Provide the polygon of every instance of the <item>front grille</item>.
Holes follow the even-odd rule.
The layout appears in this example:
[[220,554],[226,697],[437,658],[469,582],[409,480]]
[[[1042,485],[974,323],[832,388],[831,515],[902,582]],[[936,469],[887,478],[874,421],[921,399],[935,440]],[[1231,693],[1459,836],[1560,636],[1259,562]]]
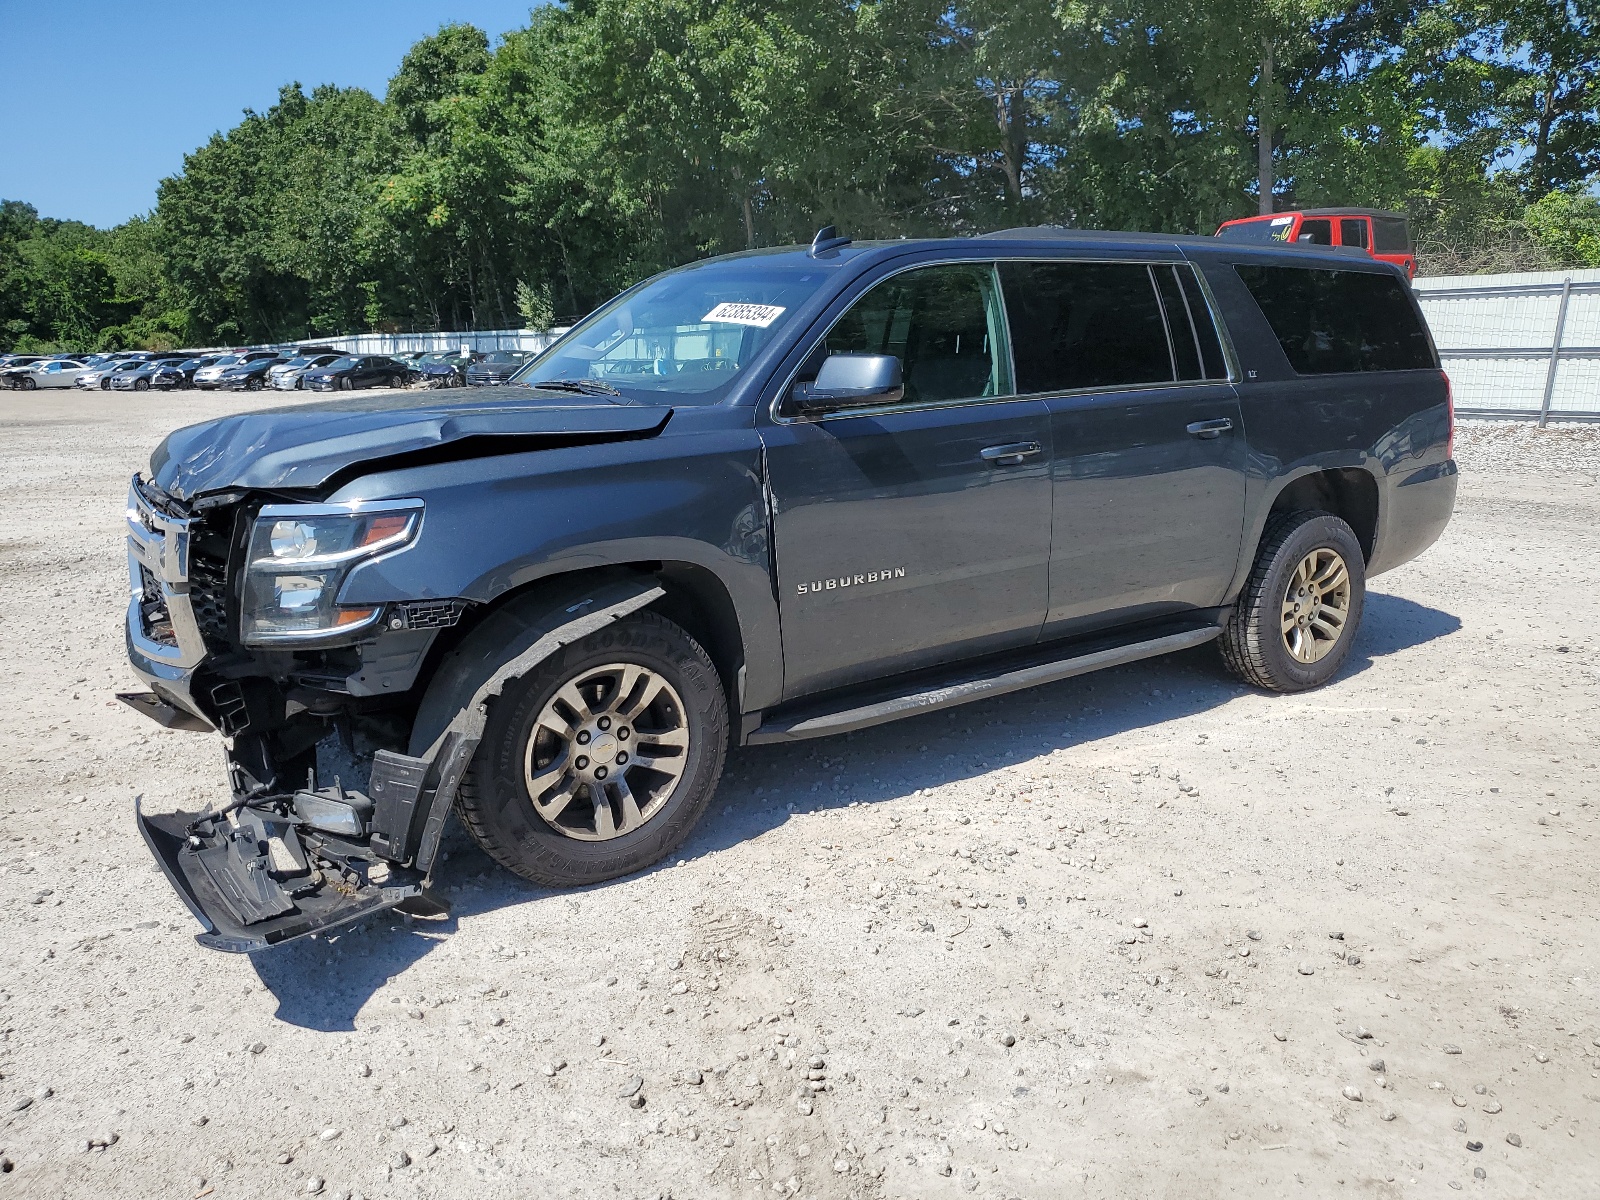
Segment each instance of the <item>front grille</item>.
[[227,602],[227,577],[226,560],[207,553],[191,542],[189,562],[189,598],[195,619],[201,633],[208,645],[214,649],[225,649],[229,641]]

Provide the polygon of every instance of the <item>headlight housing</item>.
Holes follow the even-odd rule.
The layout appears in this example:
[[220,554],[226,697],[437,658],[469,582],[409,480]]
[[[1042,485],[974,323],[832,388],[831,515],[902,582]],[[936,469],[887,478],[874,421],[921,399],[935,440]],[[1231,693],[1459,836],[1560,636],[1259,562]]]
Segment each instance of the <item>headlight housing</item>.
[[423,513],[423,502],[417,498],[334,505],[269,505],[262,508],[254,524],[248,552],[241,619],[241,636],[246,645],[325,642],[335,640],[373,624],[381,614],[382,607],[339,607],[336,599],[346,577],[357,563],[404,548],[416,539]]

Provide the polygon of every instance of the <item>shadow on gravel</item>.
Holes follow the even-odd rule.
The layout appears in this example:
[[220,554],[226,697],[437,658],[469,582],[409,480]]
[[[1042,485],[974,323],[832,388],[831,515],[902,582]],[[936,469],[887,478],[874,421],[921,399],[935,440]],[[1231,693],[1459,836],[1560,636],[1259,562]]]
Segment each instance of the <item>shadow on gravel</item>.
[[[829,739],[733,750],[712,807],[679,853],[652,871],[671,871],[677,862],[703,858],[756,839],[786,822],[791,814],[902,798],[915,791],[978,777],[1058,750],[1105,740],[1213,709],[1249,691],[1223,672],[1214,646],[1204,647]],[[393,913],[366,921],[331,939],[305,939],[251,957],[261,981],[278,998],[280,1021],[322,1031],[349,1030],[373,994],[431,951],[436,942],[454,933],[460,918],[559,896],[500,870],[453,821],[444,840],[448,856],[435,877],[454,910],[446,920],[409,920]],[[1363,672],[1380,658],[1457,632],[1459,618],[1399,597],[1369,592],[1358,645],[1344,674]],[[408,1008],[413,999],[402,987],[397,1003]],[[507,959],[507,974],[520,971],[517,960]]]
[[1375,659],[1424,644],[1460,631],[1461,621],[1457,616],[1396,596],[1368,591],[1364,614],[1351,660],[1345,671],[1347,675],[1366,669]]

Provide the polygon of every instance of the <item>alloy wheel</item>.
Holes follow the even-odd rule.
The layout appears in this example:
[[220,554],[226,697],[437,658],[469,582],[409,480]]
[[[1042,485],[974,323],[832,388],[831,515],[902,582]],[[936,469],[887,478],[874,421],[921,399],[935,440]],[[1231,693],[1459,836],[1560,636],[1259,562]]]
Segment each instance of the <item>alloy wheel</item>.
[[1349,616],[1351,599],[1351,581],[1345,561],[1336,550],[1324,547],[1312,551],[1301,560],[1291,577],[1283,600],[1281,629],[1286,648],[1296,661],[1307,664],[1316,663],[1332,651],[1343,634]]
[[672,684],[654,670],[635,663],[612,663],[586,670],[560,687],[542,709],[528,737],[525,759],[525,781],[535,812],[560,834],[579,840],[602,841],[627,835],[649,821],[665,804],[682,777],[688,763],[689,735],[684,702]]

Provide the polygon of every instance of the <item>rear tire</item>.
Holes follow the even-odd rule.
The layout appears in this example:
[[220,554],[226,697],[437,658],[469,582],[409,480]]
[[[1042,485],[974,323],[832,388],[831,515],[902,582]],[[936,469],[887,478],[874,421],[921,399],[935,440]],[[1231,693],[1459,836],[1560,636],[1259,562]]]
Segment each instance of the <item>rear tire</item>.
[[729,710],[718,672],[703,648],[681,628],[653,612],[640,612],[564,648],[510,686],[492,704],[482,742],[458,792],[457,808],[470,834],[495,861],[525,879],[550,887],[584,886],[640,871],[668,855],[686,839],[714,795],[729,742]]
[[1219,641],[1224,663],[1231,672],[1253,686],[1280,692],[1296,692],[1321,686],[1340,671],[1351,651],[1365,604],[1364,553],[1349,524],[1325,511],[1280,513],[1269,520],[1248,579]]

